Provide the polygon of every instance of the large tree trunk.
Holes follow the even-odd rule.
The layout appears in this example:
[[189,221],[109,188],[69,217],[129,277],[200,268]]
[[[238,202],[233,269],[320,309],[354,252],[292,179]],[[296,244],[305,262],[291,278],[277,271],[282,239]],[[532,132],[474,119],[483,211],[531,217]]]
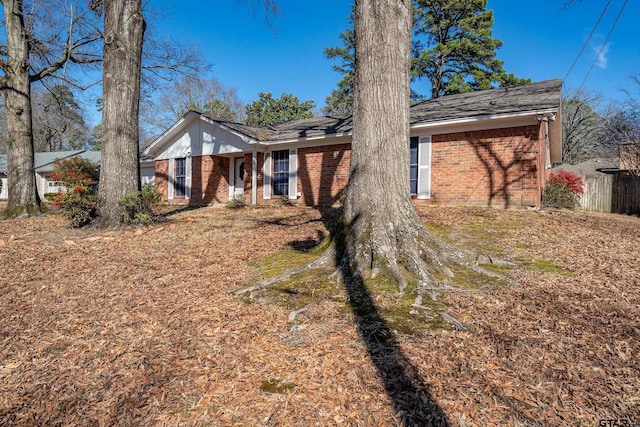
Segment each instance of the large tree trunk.
[[345,247],[351,269],[365,275],[375,275],[379,269],[385,268],[395,275],[403,288],[404,281],[398,265],[403,264],[415,274],[423,277],[419,253],[420,237],[425,231],[410,201],[409,166],[409,133],[410,81],[409,74],[411,49],[411,0],[357,0],[356,5],[356,48],[355,91],[353,117],[353,133],[350,176],[344,207]]
[[34,146],[32,128],[32,116],[30,86],[29,40],[24,24],[22,0],[3,0],[2,4],[4,9],[7,40],[7,64],[3,67],[6,73],[2,80],[2,94],[6,109],[8,178],[8,202],[4,215],[8,217],[18,217],[40,214],[40,202],[35,181]]
[[141,0],[104,0],[105,24],[103,87],[103,135],[99,192],[101,202],[100,215],[103,226],[112,226],[121,223],[119,203],[123,196],[139,189],[139,131],[138,127],[142,48],[145,29],[145,23],[142,13]]

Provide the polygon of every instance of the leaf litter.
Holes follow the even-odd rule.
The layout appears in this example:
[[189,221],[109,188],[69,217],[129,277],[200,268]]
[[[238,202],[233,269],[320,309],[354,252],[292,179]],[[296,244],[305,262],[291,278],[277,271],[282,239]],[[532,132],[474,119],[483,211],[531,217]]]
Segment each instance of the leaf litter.
[[[404,425],[405,414],[396,411],[351,315],[345,308],[346,298],[314,298],[294,310],[258,297],[250,301],[230,294],[260,273],[255,267],[277,251],[304,246],[329,234],[317,210],[287,207],[232,210],[206,208],[173,213],[162,225],[107,231],[69,229],[60,215],[1,223],[0,238],[0,425],[208,425],[353,426]],[[640,218],[579,212],[543,212],[431,207],[418,209],[423,220],[450,242],[515,263],[508,273],[522,285],[446,294],[448,308],[469,330],[426,329],[418,335],[398,335],[398,345],[452,425],[597,425],[601,418],[640,422]]]

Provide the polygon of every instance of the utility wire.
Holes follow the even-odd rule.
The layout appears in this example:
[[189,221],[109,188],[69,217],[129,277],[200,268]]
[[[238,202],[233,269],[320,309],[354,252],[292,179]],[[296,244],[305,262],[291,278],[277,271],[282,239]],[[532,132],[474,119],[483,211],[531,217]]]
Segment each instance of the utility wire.
[[579,59],[584,52],[605,14],[607,9],[612,1],[608,0],[601,13],[591,32],[587,38],[578,54],[565,75],[563,79],[563,83],[565,81],[577,63]]
[[625,0],[623,4],[604,41],[597,53],[590,67],[581,84],[578,89],[578,91],[583,87],[586,82],[596,63],[608,41],[623,12],[623,11],[627,4],[629,0]]

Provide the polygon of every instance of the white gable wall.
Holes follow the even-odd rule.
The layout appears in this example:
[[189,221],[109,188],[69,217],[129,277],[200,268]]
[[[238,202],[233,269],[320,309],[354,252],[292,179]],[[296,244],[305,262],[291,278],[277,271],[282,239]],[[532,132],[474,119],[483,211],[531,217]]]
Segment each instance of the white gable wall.
[[179,133],[166,143],[163,151],[154,158],[157,160],[163,160],[192,156],[235,154],[253,150],[253,146],[248,142],[249,140],[218,126],[203,120],[194,120],[187,124],[183,131]]

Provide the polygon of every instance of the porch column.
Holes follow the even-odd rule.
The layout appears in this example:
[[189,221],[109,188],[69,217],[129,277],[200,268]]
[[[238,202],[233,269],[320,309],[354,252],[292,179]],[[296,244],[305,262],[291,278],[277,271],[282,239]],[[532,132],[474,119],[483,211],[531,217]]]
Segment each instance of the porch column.
[[251,180],[252,178],[251,202],[253,205],[257,204],[257,169],[258,165],[257,160],[257,151],[254,149],[252,153],[252,175]]

